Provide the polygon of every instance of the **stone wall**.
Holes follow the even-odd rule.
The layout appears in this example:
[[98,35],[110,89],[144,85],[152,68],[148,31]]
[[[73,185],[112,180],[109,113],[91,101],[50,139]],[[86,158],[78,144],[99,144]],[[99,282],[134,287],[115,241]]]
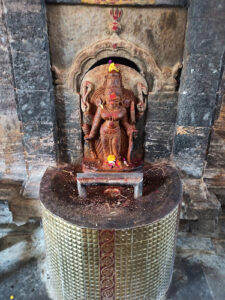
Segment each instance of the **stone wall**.
[[219,87],[215,117],[215,119],[211,134],[211,138],[207,157],[206,166],[204,174],[204,180],[209,190],[213,192],[217,197],[223,206],[225,205],[225,68],[225,54],[223,57],[222,64],[221,79],[220,77]]
[[[124,46],[129,53],[129,47],[137,46],[151,56],[159,70],[172,70],[182,66],[186,21],[186,9],[178,7],[145,8],[139,7],[123,7],[122,14],[120,21],[121,30],[116,36],[110,29],[111,18],[110,13],[110,8],[106,6],[99,7],[82,5],[55,5],[47,5],[47,15],[51,62],[56,75],[56,108],[57,116],[60,159],[67,162],[76,161],[81,155],[82,147],[78,141],[82,141],[79,111],[80,102],[79,95],[67,87],[67,81],[71,70],[78,56],[85,57],[89,68],[102,59],[109,57],[123,57],[128,58],[140,68],[140,72],[146,80],[149,88],[147,119],[145,134],[145,158],[149,160],[169,159],[172,152],[178,100],[178,92],[174,91],[159,90],[153,91],[152,75],[144,69],[144,62],[137,58],[138,54],[128,54],[122,51],[122,43],[131,43]],[[102,45],[98,42],[114,38],[117,49]],[[102,49],[97,53],[91,50],[97,42]],[[85,72],[82,65],[79,69],[80,77],[84,76]],[[107,47],[107,51],[103,53],[103,47]],[[79,83],[76,92],[80,91]]]
[[[80,3],[96,4],[96,1],[68,0],[25,0],[0,0],[0,58],[1,62],[0,77],[0,175],[1,179],[0,190],[0,218],[3,223],[26,220],[30,218],[40,216],[39,197],[39,183],[47,165],[54,165],[59,157],[69,161],[79,157],[81,152],[81,139],[78,97],[59,89],[53,89],[48,41],[52,39],[52,27],[58,27],[57,37],[62,43],[63,23],[72,33],[75,25],[81,26],[80,12],[86,9]],[[182,212],[182,217],[185,229],[205,234],[213,234],[222,202],[224,206],[225,190],[224,186],[225,168],[223,161],[224,153],[224,62],[223,57],[225,41],[224,30],[225,32],[224,16],[225,4],[223,0],[218,0],[216,4],[213,0],[197,1],[159,0],[137,1],[120,0],[117,4],[131,5],[144,4],[149,8],[154,8],[156,16],[162,7],[165,11],[183,11],[183,23],[179,16],[172,45],[169,40],[165,51],[158,40],[153,38],[157,35],[156,27],[160,18],[155,17],[149,18],[154,31],[143,31],[143,36],[139,42],[142,46],[151,50],[160,68],[164,67],[164,62],[171,68],[178,60],[182,60],[184,34],[186,30],[184,58],[179,90],[172,93],[149,94],[149,110],[146,122],[146,158],[150,160],[168,159],[173,160],[181,171],[184,189],[184,202]],[[74,39],[68,34],[66,38],[67,43],[52,44],[51,53],[51,63],[61,69],[66,68],[74,59],[74,49],[78,51],[88,45]],[[71,23],[61,14],[57,4],[80,4],[74,8],[79,16]],[[161,41],[166,42],[165,38],[170,36],[165,21],[168,16],[164,15],[160,30],[165,31]],[[48,12],[49,37],[47,32],[46,3],[53,10]],[[97,34],[92,36],[93,42],[104,36],[99,28]],[[135,27],[124,25],[127,31],[124,35],[133,33]],[[87,17],[83,21],[89,24],[88,29],[91,33],[91,23]],[[133,7],[133,14],[145,8]],[[136,27],[143,29],[139,18]],[[64,56],[64,49],[68,50],[69,56]],[[102,18],[96,23],[101,26]],[[174,24],[167,20],[168,26]],[[177,46],[179,50],[174,58]],[[186,25],[186,11],[187,9],[187,28]],[[104,1],[105,6],[110,3]]]
[[0,0],[0,28],[1,32],[0,49],[1,68],[0,71],[0,136],[1,140],[0,153],[0,175],[2,180],[0,186],[1,221],[8,217],[12,220],[8,206],[13,211],[13,220],[26,220],[30,217],[40,216],[39,201],[39,183],[43,173],[47,165],[55,164],[56,159],[55,134],[55,120],[52,79],[51,77],[46,20],[45,15],[45,6],[43,2],[38,0],[32,1],[27,0],[17,1],[8,0],[4,1]]
[[216,106],[218,86],[219,79],[221,75],[221,59],[223,54],[225,41],[224,30],[225,32],[225,24],[222,16],[225,8],[225,1],[217,1],[216,5],[210,0],[205,1],[191,0],[188,12],[188,18],[186,34],[184,65],[181,80],[177,125],[176,134],[174,145],[174,156],[176,163],[182,171],[194,177],[201,178],[203,174],[210,133]]
[[[214,179],[221,188],[221,176],[212,175],[215,169],[217,174],[221,168],[219,163],[223,149],[221,149],[222,135],[219,143],[215,148],[216,142],[216,128],[212,130],[216,109],[218,116],[223,92],[221,82],[221,88],[219,88],[223,69],[222,67],[223,63],[222,59],[224,51],[225,39],[225,25],[223,17],[225,9],[225,5],[224,1],[217,1],[215,6],[214,0],[200,1],[194,0],[189,1],[188,16],[185,45],[184,67],[182,73],[179,94],[179,100],[176,133],[174,143],[174,161],[183,173],[184,189],[184,201],[183,218],[189,220],[189,229],[206,234],[209,234],[215,230],[217,222],[221,204],[217,197],[218,195],[211,187],[208,179],[214,177]],[[219,191],[224,194],[224,187]],[[214,163],[210,162],[214,156]]]

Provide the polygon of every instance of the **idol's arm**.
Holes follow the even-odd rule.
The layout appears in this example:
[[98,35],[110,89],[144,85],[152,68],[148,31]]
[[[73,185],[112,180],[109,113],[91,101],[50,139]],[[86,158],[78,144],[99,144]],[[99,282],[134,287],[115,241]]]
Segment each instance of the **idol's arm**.
[[122,124],[125,129],[126,129],[127,135],[129,135],[133,133],[133,132],[137,132],[137,131],[134,125],[130,125],[128,122],[127,115],[127,113],[125,113],[123,118],[122,119]]
[[102,118],[101,117],[101,109],[102,108],[98,107],[97,111],[96,111],[92,125],[91,131],[90,131],[89,135],[87,135],[83,138],[87,139],[90,139],[94,138],[97,134],[99,127],[101,123]]

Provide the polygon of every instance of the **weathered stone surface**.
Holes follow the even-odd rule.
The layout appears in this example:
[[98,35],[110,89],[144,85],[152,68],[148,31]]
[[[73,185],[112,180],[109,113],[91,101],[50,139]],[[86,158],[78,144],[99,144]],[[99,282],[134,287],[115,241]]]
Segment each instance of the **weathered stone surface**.
[[1,35],[0,44],[0,62],[1,66],[0,71],[0,138],[1,142],[0,147],[0,178],[11,178],[16,180],[19,178],[26,178],[26,172],[23,149],[22,141],[21,126],[20,122],[18,121],[15,96],[13,79],[11,62],[10,57],[10,51],[9,47],[8,40],[7,30],[5,26],[3,14],[2,2],[0,2],[0,37]]
[[82,137],[81,126],[80,105],[80,101],[79,96],[74,94],[71,90],[65,90],[61,88],[57,88],[55,93],[56,105],[56,113],[58,125],[58,134],[60,154],[60,160],[68,162],[74,162],[78,160],[82,155]]
[[[224,48],[225,38],[224,34],[225,30],[225,24],[223,20],[207,19],[209,18],[201,19],[199,23],[199,18],[194,18],[188,21],[188,29],[186,37],[186,49],[188,54],[215,54],[220,56],[223,54]],[[200,42],[199,40],[200,36],[201,38]]]
[[188,300],[192,299],[205,300],[212,300],[214,299],[212,295],[204,274],[202,266],[198,261],[198,263],[190,261],[186,258],[182,258],[178,257],[175,264],[173,283],[171,287],[167,296],[167,300]]
[[32,54],[28,53],[18,52],[12,51],[12,55],[14,70],[14,74],[15,82],[17,89],[26,90],[49,90],[49,84],[50,86],[49,77],[49,71],[48,56],[47,52],[40,52]]
[[43,161],[50,162],[55,161],[55,144],[54,140],[55,132],[54,101],[52,91],[52,86],[50,68],[50,60],[49,56],[47,30],[44,7],[42,1],[38,0],[32,1],[28,0],[14,1],[3,0],[4,12],[4,19],[7,29],[7,33],[8,47],[10,51],[13,68],[14,85],[16,90],[18,115],[22,123],[21,124],[24,134],[25,157],[28,163],[28,169],[32,169],[32,164],[42,163]]
[[[225,201],[225,159],[224,161],[225,153],[225,72],[223,67],[222,72],[221,80],[219,84],[218,100],[216,109],[215,120],[214,125],[212,130],[211,139],[208,152],[206,168],[203,176],[206,183],[210,191],[214,192],[214,193],[224,206]],[[223,65],[225,61],[225,54],[223,60]]]
[[177,111],[178,93],[164,93],[154,94],[150,93],[148,97],[148,102],[147,121],[155,122],[154,121],[158,122],[162,122],[175,123],[176,121]]
[[165,158],[169,158],[170,154],[171,154],[173,141],[177,110],[177,103],[178,93],[164,93],[152,94],[150,93],[148,97],[148,106],[146,119],[145,134],[145,159],[150,160],[155,160]]
[[24,184],[22,193],[25,198],[38,199],[39,199],[39,197],[40,183],[45,171],[48,166],[46,165],[40,165],[36,166],[31,167],[33,168],[29,171],[29,176],[25,183]]
[[33,91],[21,90],[17,90],[18,106],[19,114],[20,118],[23,123],[33,123],[33,124],[37,123],[42,123],[51,122],[54,111],[51,111],[54,109],[51,102],[52,98],[51,97],[51,93],[47,91]]
[[0,114],[2,114],[5,116],[16,116],[17,112],[17,110],[15,98],[15,93],[13,87],[8,87],[6,88],[0,85]]
[[175,126],[173,123],[169,123],[155,122],[147,121],[145,129],[145,159],[147,160],[154,161],[159,159],[168,158],[169,158],[170,155],[172,150],[172,145],[174,134],[174,130]]
[[[185,49],[184,66],[181,78],[180,90],[180,96],[178,110],[178,125],[183,126],[201,127],[205,132],[204,136],[197,134],[187,136],[177,135],[176,134],[174,148],[175,159],[181,169],[189,175],[200,177],[203,171],[208,145],[209,131],[208,127],[212,125],[215,109],[216,100],[218,89],[218,83],[221,71],[221,58],[224,45],[224,23],[222,19],[224,5],[223,1],[218,1],[217,5],[212,1],[208,0],[204,1],[191,0],[189,4],[187,28],[185,44]],[[186,146],[190,143],[189,151]]]
[[10,180],[6,179],[0,181],[0,200],[3,201],[7,201],[11,212],[13,217],[13,222],[26,222],[31,218],[36,218],[41,216],[41,212],[40,203],[37,199],[28,199],[23,197],[21,193],[22,189],[23,180],[21,177],[21,181]]
[[46,37],[46,27],[44,18],[43,9],[41,5],[41,1],[36,1],[36,7],[39,8],[39,12],[29,10],[29,6],[22,4],[17,3],[17,7],[21,8],[15,12],[15,6],[11,2],[7,0],[3,0],[4,5],[6,9],[5,10],[5,18],[7,26],[9,33],[9,39],[10,43],[15,40],[29,40],[37,38],[41,39]]
[[200,252],[206,254],[215,254],[216,252],[215,246],[213,245],[212,240],[208,237],[202,237],[191,235],[187,233],[179,233],[178,236],[176,246],[176,252],[179,253],[192,255],[196,252]]
[[221,130],[214,128],[211,139],[210,148],[207,159],[207,168],[216,168],[214,169],[221,168],[225,168],[224,156],[225,154],[225,145],[224,140],[225,134],[225,130]]
[[27,151],[26,155],[26,159],[34,163],[35,164],[39,163],[41,164],[45,161],[49,163],[54,161],[55,155],[55,150],[54,136],[53,138],[54,133],[54,129],[52,123],[25,123],[23,124],[24,138],[24,143]]
[[204,266],[203,265],[203,269],[208,283],[213,293],[214,297],[214,299],[218,300],[222,300],[224,297],[224,292],[225,278],[225,274],[223,274],[223,272],[217,270],[215,271],[212,267]]
[[201,219],[196,222],[192,222],[190,228],[190,230],[192,233],[197,235],[198,234],[208,236],[212,236],[215,231],[217,227],[217,219],[213,219],[209,218],[211,219]]
[[225,3],[223,0],[217,0],[216,2],[211,0],[206,0],[202,1],[196,0],[192,0],[188,2],[190,2],[189,11],[191,17],[199,19],[199,18],[212,19],[220,19],[224,22]]
[[0,62],[1,66],[0,73],[0,83],[1,87],[8,88],[9,88],[12,86],[13,82],[11,70],[10,62],[9,58],[8,49],[1,45],[0,46]]
[[[10,299],[10,296],[14,295],[19,300],[26,299],[27,295],[34,300],[42,299],[43,300],[50,300],[47,293],[43,282],[42,282],[40,274],[38,268],[36,259],[32,259],[25,263],[25,262],[18,268],[8,274],[1,281],[0,291],[2,296],[6,299]],[[9,275],[10,280],[7,279]],[[18,286],[18,282],[20,283]]]
[[178,117],[177,122],[178,125],[189,126],[206,127],[210,127],[212,124],[212,120],[215,109],[216,99],[216,95],[214,94],[191,94],[191,95],[181,93],[179,99],[179,105],[180,109]]
[[189,175],[196,176],[194,177],[200,178],[202,175],[205,157],[206,157],[206,150],[208,143],[209,132],[210,130],[209,128],[201,127],[197,127],[187,126],[189,127],[181,126],[177,126],[174,144],[174,159],[178,167]]
[[9,178],[17,180],[26,178],[26,168],[24,159],[24,155],[22,142],[22,138],[20,124],[16,115],[10,116],[5,115],[5,116],[0,115],[0,138],[1,142],[0,147],[0,178]]
[[4,224],[11,223],[12,221],[12,214],[10,210],[9,209],[8,202],[3,200],[0,200],[0,224]]
[[183,186],[184,198],[182,206],[181,217],[182,219],[197,220],[213,220],[217,219],[220,211],[221,206],[217,198],[212,194],[208,192],[206,184],[202,180],[185,179],[183,182]]
[[182,72],[180,90],[182,94],[190,95],[194,95],[203,93],[208,94],[216,94],[218,87],[218,81],[220,76],[221,62],[221,57],[213,55],[198,55],[192,54],[186,58],[186,61]]
[[40,13],[42,9],[42,6],[40,0],[19,0],[21,1],[16,0],[12,0],[8,1],[9,0],[3,0],[3,3],[7,9],[8,9],[12,12],[17,13],[21,12],[22,13],[27,12],[36,13]]
[[[178,61],[181,62],[183,55],[183,45],[186,21],[186,10],[181,8],[162,8],[148,9],[140,7],[133,8],[127,7],[123,7],[123,15],[120,22],[122,27],[122,31],[120,35],[122,39],[127,40],[145,49],[149,50],[152,54],[159,67],[174,66]],[[109,28],[110,16],[108,7],[99,7],[79,5],[47,5],[47,15],[49,32],[49,36],[52,64],[61,69],[67,68],[71,65],[76,55],[82,50],[88,47],[95,42],[109,38],[111,35]],[[93,32],[93,22],[87,22],[87,20],[94,20],[94,35]],[[76,42],[79,38],[79,43]],[[117,56],[116,51],[114,56]]]

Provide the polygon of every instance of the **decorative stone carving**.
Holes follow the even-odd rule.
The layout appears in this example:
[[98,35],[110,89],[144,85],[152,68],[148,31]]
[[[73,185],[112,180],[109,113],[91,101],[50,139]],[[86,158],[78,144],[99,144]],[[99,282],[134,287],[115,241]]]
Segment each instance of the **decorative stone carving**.
[[[103,85],[98,88],[94,91],[94,84],[89,81],[84,80],[81,87],[81,107],[83,114],[83,121],[82,128],[85,136],[84,153],[84,169],[94,170],[99,169],[121,171],[134,168],[141,164],[141,161],[134,162],[132,158],[132,152],[134,148],[134,140],[137,135],[137,131],[135,125],[139,118],[143,115],[146,108],[146,100],[143,94],[147,94],[147,86],[142,82],[137,84],[136,88],[139,94],[138,100],[132,91],[125,88],[122,81],[122,77],[119,69],[113,62],[112,64],[103,66],[109,70]],[[96,75],[98,78],[100,72],[97,69]],[[103,68],[99,68],[102,70],[102,76],[104,75]]]
[[85,74],[90,68],[93,64],[103,58],[111,56],[117,56],[126,58],[134,62],[138,67],[141,73],[144,77],[147,73],[151,74],[154,80],[153,87],[153,91],[157,91],[162,90],[164,79],[164,77],[160,69],[157,65],[153,57],[147,50],[143,49],[128,41],[121,39],[117,36],[114,36],[109,39],[103,40],[91,45],[86,49],[80,52],[76,58],[68,71],[67,85],[75,91],[79,92],[79,88],[81,84],[82,78],[82,74]]
[[177,86],[177,82],[176,78],[178,74],[179,68],[180,70],[182,68],[182,64],[179,62],[178,62],[171,68],[167,67],[163,67],[162,70],[163,77],[164,79],[163,83],[162,90],[168,92],[173,92],[175,91]]
[[122,14],[123,12],[121,8],[120,9],[118,8],[113,8],[111,9],[110,10],[110,16],[112,17],[112,21],[114,21],[110,24],[110,28],[111,32],[114,32],[118,34],[121,32],[121,27],[120,23],[119,23],[122,16]]
[[53,70],[54,76],[55,77],[54,84],[57,86],[63,86],[65,85],[68,71],[66,70],[62,70],[58,68],[59,67],[53,65],[51,68],[52,72]]
[[137,85],[138,96],[139,102],[137,104],[137,110],[138,110],[140,115],[143,115],[145,110],[146,110],[147,106],[147,93],[148,95],[147,87],[142,83],[138,82]]
[[117,56],[125,58],[134,62],[139,69],[141,74],[145,77],[149,74],[153,77],[153,83],[152,92],[171,92],[176,90],[177,82],[175,79],[179,70],[182,66],[180,62],[176,63],[172,68],[168,67],[164,67],[161,71],[151,54],[147,50],[143,49],[128,41],[122,39],[114,34],[111,38],[104,40],[98,42],[85,49],[78,54],[71,66],[71,67],[66,70],[61,70],[55,66],[52,67],[56,77],[55,84],[59,86],[63,86],[76,92],[80,93],[81,84],[83,77],[93,65],[93,64],[103,58],[111,56]]

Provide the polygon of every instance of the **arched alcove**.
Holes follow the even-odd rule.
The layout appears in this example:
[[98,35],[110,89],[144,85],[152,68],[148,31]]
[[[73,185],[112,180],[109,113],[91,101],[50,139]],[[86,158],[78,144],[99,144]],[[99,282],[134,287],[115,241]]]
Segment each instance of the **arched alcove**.
[[94,66],[99,64],[99,62],[107,60],[110,58],[113,59],[119,59],[125,62],[130,62],[140,73],[143,76],[147,79],[153,77],[153,84],[151,90],[155,91],[160,90],[163,83],[163,76],[161,70],[160,70],[150,52],[137,46],[130,42],[119,38],[109,39],[103,40],[91,45],[87,48],[80,52],[75,58],[69,70],[67,78],[67,83],[68,87],[79,93],[80,89],[81,83],[86,73]]

